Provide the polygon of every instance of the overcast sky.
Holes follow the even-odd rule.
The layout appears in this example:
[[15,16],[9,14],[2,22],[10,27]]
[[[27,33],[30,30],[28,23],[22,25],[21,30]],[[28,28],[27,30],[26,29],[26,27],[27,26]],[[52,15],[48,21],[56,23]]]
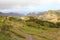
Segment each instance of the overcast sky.
[[52,10],[59,10],[60,8],[60,0],[0,0],[0,11],[7,12],[11,12],[11,11],[15,12],[13,11],[18,12],[26,12],[29,11],[27,12],[39,11]]

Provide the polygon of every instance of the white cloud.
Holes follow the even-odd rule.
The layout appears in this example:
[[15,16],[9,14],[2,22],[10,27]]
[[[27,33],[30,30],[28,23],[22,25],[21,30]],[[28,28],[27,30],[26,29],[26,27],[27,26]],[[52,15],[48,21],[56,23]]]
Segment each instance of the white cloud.
[[55,4],[56,3],[60,4],[60,0],[55,0]]
[[35,8],[37,6],[47,4],[60,4],[60,0],[0,0],[0,8],[1,10],[5,9],[9,9],[14,8],[12,9],[17,8],[15,9],[19,8],[17,9],[21,8],[25,8],[26,7],[31,8]]

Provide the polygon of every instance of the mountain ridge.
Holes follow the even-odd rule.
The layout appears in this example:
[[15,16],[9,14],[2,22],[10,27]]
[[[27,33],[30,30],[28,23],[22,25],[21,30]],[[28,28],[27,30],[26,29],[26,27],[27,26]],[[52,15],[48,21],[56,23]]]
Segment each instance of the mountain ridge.
[[14,13],[12,12],[8,13],[4,13],[0,12],[0,16],[13,16],[20,17],[24,17],[26,19],[25,17],[31,16],[38,17],[36,18],[41,19],[47,21],[53,22],[57,23],[55,22],[60,22],[60,10],[47,10],[49,11],[40,12],[36,12],[38,13],[34,12],[28,13],[27,15],[20,13]]

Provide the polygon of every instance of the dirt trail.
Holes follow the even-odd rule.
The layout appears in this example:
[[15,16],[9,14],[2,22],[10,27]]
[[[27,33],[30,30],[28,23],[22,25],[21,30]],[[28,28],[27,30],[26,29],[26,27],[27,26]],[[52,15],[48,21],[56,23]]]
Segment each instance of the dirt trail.
[[25,35],[26,39],[24,40],[34,40],[33,36],[25,32],[22,33]]
[[26,40],[34,40],[33,36],[32,35],[28,35],[26,38]]

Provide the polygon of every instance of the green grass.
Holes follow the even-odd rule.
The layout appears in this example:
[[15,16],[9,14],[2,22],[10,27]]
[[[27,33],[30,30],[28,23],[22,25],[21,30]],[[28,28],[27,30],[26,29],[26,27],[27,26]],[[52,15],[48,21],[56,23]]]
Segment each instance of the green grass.
[[[27,36],[29,38],[29,35],[32,35],[32,36],[34,40],[56,40],[58,37],[60,37],[59,33],[60,34],[60,27],[59,28],[56,28],[56,26],[55,26],[56,24],[51,23],[46,21],[42,21],[37,19],[34,19],[32,18],[32,20],[26,20],[26,21],[25,20],[21,20],[21,19],[14,18],[14,19],[13,18],[10,20],[9,18],[8,19],[5,19],[3,17],[0,19],[0,40],[29,40],[29,39],[27,39]],[[17,25],[17,22],[19,24],[21,23],[23,26],[19,26],[19,25]],[[16,28],[15,25],[17,25]],[[1,20],[3,20],[2,22]],[[58,40],[60,40],[58,39]],[[13,24],[12,23],[13,23]],[[15,24],[16,23],[16,24]],[[51,26],[51,27],[50,27]],[[54,26],[54,27],[53,26]],[[58,36],[59,35],[59,36]]]

